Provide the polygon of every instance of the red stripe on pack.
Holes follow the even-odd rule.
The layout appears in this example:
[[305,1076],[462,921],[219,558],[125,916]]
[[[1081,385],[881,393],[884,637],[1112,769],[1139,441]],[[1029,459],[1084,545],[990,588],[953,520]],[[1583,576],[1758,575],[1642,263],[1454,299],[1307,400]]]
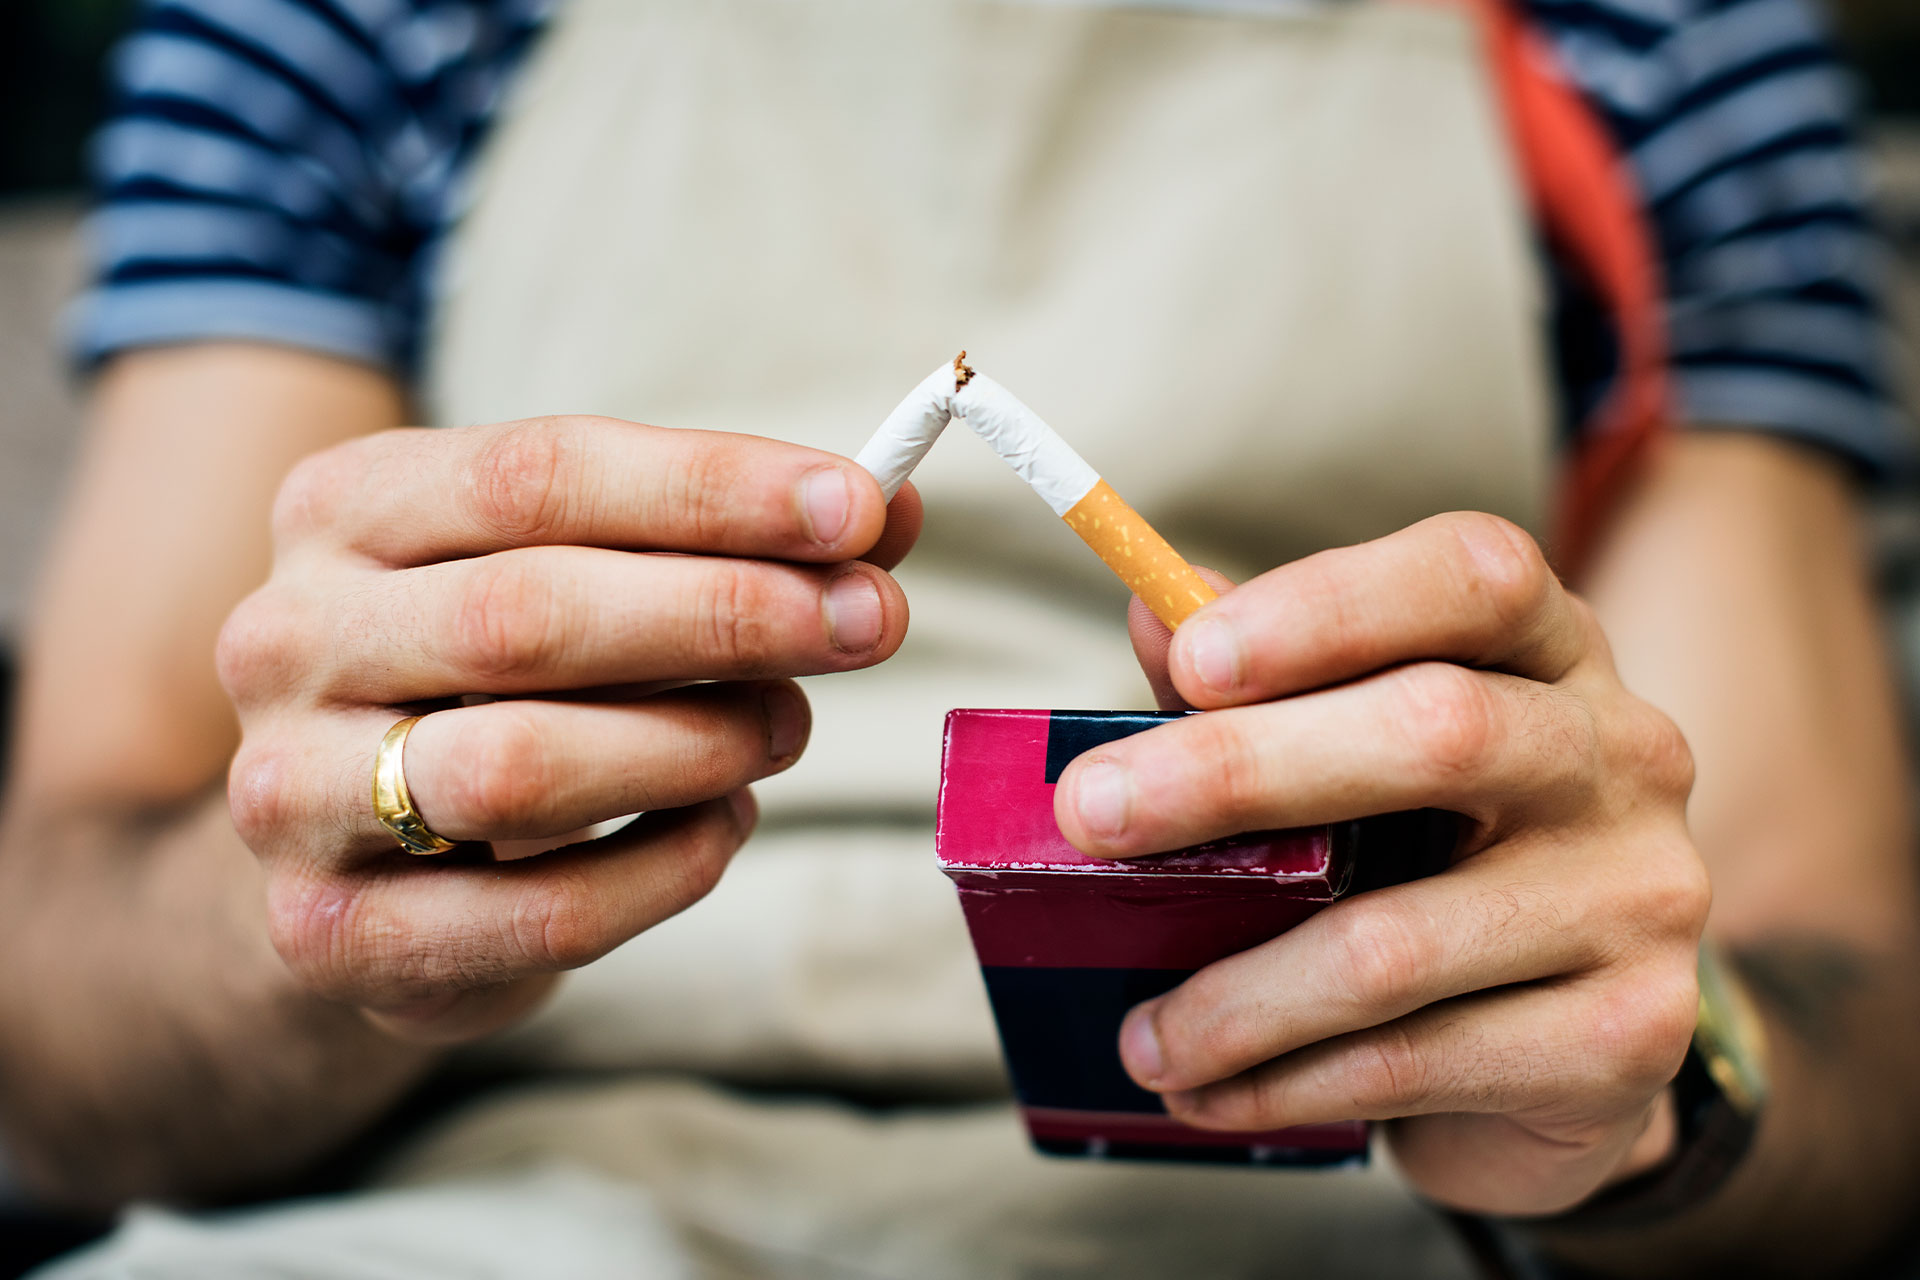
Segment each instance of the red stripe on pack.
[[1060,1140],[1161,1145],[1269,1148],[1277,1150],[1366,1152],[1369,1126],[1357,1121],[1260,1131],[1226,1131],[1198,1129],[1183,1124],[1169,1116],[1142,1112],[1111,1112],[1022,1107],[1022,1113],[1031,1135],[1037,1140]]
[[1571,577],[1583,566],[1607,516],[1649,459],[1672,416],[1663,280],[1655,239],[1629,167],[1593,108],[1561,71],[1551,47],[1524,20],[1510,0],[1461,0],[1481,24],[1489,67],[1533,214],[1551,243],[1563,251],[1606,305],[1616,330],[1620,360],[1612,388],[1583,425],[1581,442],[1562,475],[1552,551],[1557,568]]

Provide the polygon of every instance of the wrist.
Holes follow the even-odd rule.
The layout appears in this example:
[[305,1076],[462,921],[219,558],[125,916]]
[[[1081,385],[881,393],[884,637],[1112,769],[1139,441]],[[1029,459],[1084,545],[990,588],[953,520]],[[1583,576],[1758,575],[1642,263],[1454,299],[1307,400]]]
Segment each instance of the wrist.
[[1580,1207],[1550,1222],[1553,1227],[1577,1231],[1643,1224],[1672,1217],[1714,1196],[1750,1148],[1768,1091],[1765,1036],[1758,1015],[1748,995],[1712,945],[1703,943],[1698,954],[1699,1008],[1694,1036],[1676,1077],[1663,1093],[1668,1133],[1658,1131],[1660,1099],[1649,1119],[1650,1135],[1638,1143],[1611,1184]]
[[1693,1214],[1721,1191],[1752,1145],[1768,1089],[1764,1041],[1756,1012],[1745,994],[1709,946],[1702,946],[1700,961],[1700,1009],[1693,1041],[1675,1078],[1650,1104],[1643,1127],[1608,1178],[1590,1199],[1564,1214],[1534,1219],[1457,1219],[1467,1243],[1492,1275],[1507,1277],[1571,1277],[1582,1273],[1565,1265],[1564,1257],[1586,1257],[1593,1246],[1650,1230],[1660,1231]]

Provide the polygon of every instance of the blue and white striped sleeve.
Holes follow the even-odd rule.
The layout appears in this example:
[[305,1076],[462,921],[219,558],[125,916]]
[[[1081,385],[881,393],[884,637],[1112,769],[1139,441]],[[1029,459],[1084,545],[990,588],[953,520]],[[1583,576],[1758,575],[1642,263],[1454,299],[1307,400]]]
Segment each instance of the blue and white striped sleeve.
[[537,25],[541,6],[528,0],[146,0],[112,64],[115,105],[93,148],[99,202],[88,228],[95,278],[69,316],[71,348],[84,365],[134,347],[222,339],[256,340],[300,347],[405,372],[412,358],[420,325],[423,251],[448,217],[457,169],[491,112],[502,78]]
[[1855,136],[1853,91],[1810,7],[1802,0],[1537,0],[1568,68],[1612,124],[1647,204],[1666,276],[1675,397],[1683,426],[1761,428],[1827,447],[1883,478],[1911,471],[1911,440],[1890,386],[1894,341],[1883,303],[1891,251],[1876,232],[1870,212],[1865,159]]

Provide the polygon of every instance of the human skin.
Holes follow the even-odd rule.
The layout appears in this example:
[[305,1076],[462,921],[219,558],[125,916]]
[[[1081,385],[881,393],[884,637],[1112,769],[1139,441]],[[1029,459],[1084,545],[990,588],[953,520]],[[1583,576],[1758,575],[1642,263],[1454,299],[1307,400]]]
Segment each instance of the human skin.
[[[105,1208],[133,1197],[206,1198],[260,1190],[358,1132],[434,1063],[434,1047],[483,1035],[534,1008],[560,971],[586,962],[703,896],[753,824],[748,783],[789,766],[805,745],[809,713],[790,677],[880,662],[905,634],[906,601],[876,559],[897,560],[918,528],[918,497],[905,490],[888,511],[872,478],[849,461],[778,442],[579,418],[443,431],[395,430],[404,406],[379,374],[313,356],[234,345],[124,357],[102,379],[95,430],[23,661],[23,711],[0,849],[0,948],[13,979],[0,990],[0,1098],[8,1150],[31,1184],[58,1201]],[[408,742],[408,782],[428,823],[456,839],[554,839],[603,818],[664,808],[605,841],[513,861],[409,858],[374,822],[367,796],[373,746],[408,708],[468,692],[506,697],[429,716]]]
[[[359,1008],[395,1036],[437,1043],[473,1039],[521,1017],[561,972],[589,962],[706,895],[754,824],[748,784],[793,764],[811,724],[804,694],[786,677],[852,670],[885,660],[905,637],[907,601],[884,570],[857,562],[884,534],[888,509],[873,478],[848,460],[778,441],[575,417],[449,430],[392,430],[342,444],[299,463],[281,488],[274,508],[275,571],[227,620],[216,652],[223,684],[239,709],[244,738],[230,770],[229,799],[238,831],[263,862],[272,943],[306,989]],[[608,839],[508,861],[400,858],[367,803],[367,750],[406,708],[479,694],[498,700],[441,708],[417,724],[407,745],[409,791],[427,825],[453,842],[553,841],[595,823],[644,810],[641,820]]]
[[[836,460],[788,446],[720,437],[718,458],[671,453],[696,437],[602,422],[394,433],[405,406],[379,374],[316,357],[236,345],[125,356],[104,376],[92,443],[29,640],[15,773],[0,837],[0,960],[17,979],[0,987],[0,1107],[11,1152],[37,1188],[65,1201],[107,1206],[138,1195],[198,1200],[261,1191],[366,1128],[435,1062],[439,1046],[502,1026],[535,1004],[560,970],[697,899],[743,833],[724,797],[786,762],[763,698],[786,675],[876,661],[899,642],[898,589],[855,557],[890,563],[911,539],[911,511],[890,525],[855,475],[848,528],[825,547],[808,538],[792,482]],[[1581,795],[1645,795],[1624,858],[1682,897],[1636,962],[1659,970],[1658,1026],[1644,1044],[1601,1044],[1559,1082],[1572,1109],[1593,1102],[1586,1078],[1629,1079],[1596,1110],[1592,1142],[1560,1164],[1519,1160],[1540,1137],[1489,1119],[1473,1159],[1420,1161],[1417,1122],[1400,1145],[1416,1187],[1454,1203],[1510,1206],[1541,1166],[1554,1175],[1556,1203],[1659,1153],[1657,1078],[1677,1056],[1686,941],[1701,908],[1694,848],[1714,867],[1716,929],[1736,944],[1812,938],[1857,962],[1864,982],[1839,984],[1818,1046],[1776,1016],[1778,1093],[1731,1219],[1756,1242],[1805,1219],[1758,1211],[1789,1184],[1808,1214],[1830,1206],[1821,1246],[1864,1248],[1888,1226],[1886,1187],[1908,1175],[1901,1092],[1868,1088],[1913,1072],[1904,1040],[1869,1030],[1884,1009],[1911,1010],[1909,828],[1887,673],[1875,646],[1845,488],[1826,466],[1776,446],[1730,438],[1677,443],[1610,531],[1588,588],[1632,688],[1683,725],[1701,775],[1688,825],[1680,826],[1681,763],[1663,719],[1608,682],[1589,643],[1582,689],[1666,745],[1648,774],[1618,763],[1578,781]],[[410,701],[489,691],[514,699],[430,716],[409,745],[409,777],[429,821],[453,836],[547,836],[650,804],[698,800],[691,810],[605,845],[496,866],[409,858],[385,846],[363,805],[374,744]],[[838,652],[825,632],[820,590],[850,571],[880,592],[882,630],[863,655]],[[1290,605],[1327,634],[1334,668],[1371,670],[1408,643],[1408,622],[1342,638],[1336,596]],[[1592,858],[1543,859],[1516,911],[1558,903],[1618,920],[1615,902],[1591,888]],[[1239,1004],[1232,1034],[1273,1042],[1272,984],[1250,958],[1252,982],[1215,988]],[[685,545],[750,560],[688,590],[688,565],[631,548]],[[1409,989],[1449,982],[1458,956],[1447,950],[1430,964],[1379,970]],[[638,698],[645,687],[708,671],[730,678],[731,691]],[[1539,951],[1550,929],[1465,936],[1509,953]],[[1433,1089],[1472,1087],[1474,1063],[1433,1058]],[[1459,879],[1529,827],[1516,819],[1450,874]],[[586,728],[629,736],[621,753],[577,749]],[[1715,1249],[1727,1237],[1681,1224],[1680,1248]],[[1808,1148],[1822,1128],[1851,1144],[1847,1161]],[[1812,890],[1803,871],[1809,847],[1832,869]],[[1536,1006],[1543,1040],[1564,1012],[1550,999]],[[1778,691],[1758,709],[1738,705],[1753,687]],[[1258,826],[1254,807],[1211,817]],[[568,468],[548,445],[589,452]]]
[[1086,852],[1126,857],[1242,831],[1431,805],[1465,815],[1467,834],[1448,872],[1338,904],[1273,942],[1217,964],[1129,1015],[1120,1042],[1129,1072],[1199,1127],[1263,1128],[1355,1117],[1385,1120],[1398,1166],[1417,1191],[1448,1206],[1518,1216],[1554,1213],[1669,1156],[1675,1129],[1665,1091],[1693,1029],[1694,954],[1715,885],[1712,931],[1745,963],[1767,1008],[1776,1092],[1754,1152],[1721,1196],[1654,1229],[1556,1237],[1563,1253],[1640,1275],[1740,1262],[1766,1274],[1834,1268],[1898,1224],[1915,1190],[1916,959],[1913,837],[1895,692],[1876,631],[1847,484],[1834,464],[1789,446],[1737,434],[1675,440],[1616,520],[1590,580],[1592,605],[1564,589],[1526,534],[1486,515],[1442,516],[1377,542],[1309,557],[1231,590],[1172,635],[1140,608],[1132,618],[1135,646],[1163,704],[1215,711],[1100,748],[1067,769],[1056,797],[1061,828]]

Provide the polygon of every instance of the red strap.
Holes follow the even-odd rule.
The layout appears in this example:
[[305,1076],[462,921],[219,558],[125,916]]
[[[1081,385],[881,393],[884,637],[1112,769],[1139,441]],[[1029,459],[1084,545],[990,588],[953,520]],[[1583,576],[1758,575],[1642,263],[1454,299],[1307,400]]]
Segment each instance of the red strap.
[[1532,209],[1551,242],[1571,259],[1612,315],[1620,356],[1613,385],[1583,425],[1580,445],[1563,473],[1553,541],[1554,560],[1564,574],[1577,573],[1612,506],[1649,456],[1671,416],[1661,272],[1643,202],[1609,134],[1579,91],[1561,75],[1550,47],[1515,12],[1510,0],[1463,0],[1482,25],[1488,62]]

